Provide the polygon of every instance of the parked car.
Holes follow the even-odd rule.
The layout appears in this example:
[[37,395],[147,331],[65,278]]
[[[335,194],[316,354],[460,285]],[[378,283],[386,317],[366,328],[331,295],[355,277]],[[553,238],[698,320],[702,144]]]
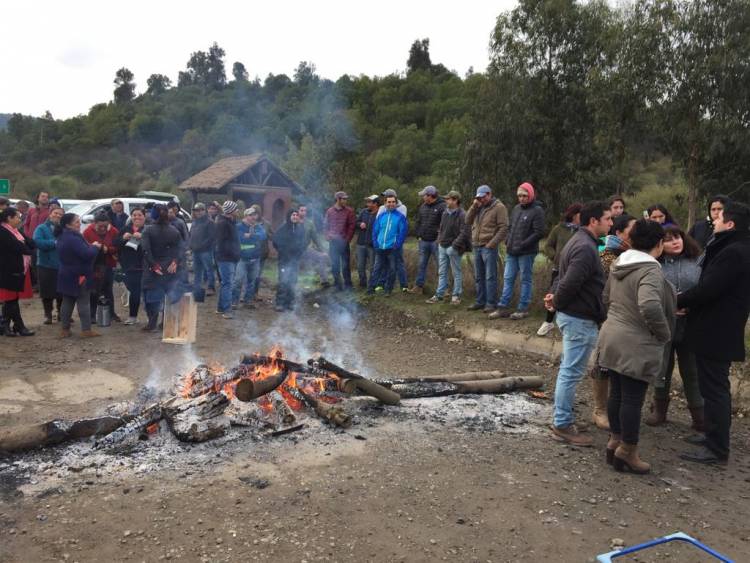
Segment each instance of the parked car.
[[[99,213],[104,212],[109,212],[111,209],[111,202],[113,198],[99,199],[83,202],[68,211],[74,213],[81,217],[81,231],[94,221],[94,217]],[[140,207],[148,211],[156,204],[163,204],[165,201],[143,198],[117,198],[124,203],[124,210],[129,216],[132,208],[136,207]],[[184,210],[180,210],[180,215],[190,228],[191,224],[191,215]]]
[[72,208],[77,206],[88,201],[89,200],[75,199],[62,199],[58,198],[58,200],[67,214]]

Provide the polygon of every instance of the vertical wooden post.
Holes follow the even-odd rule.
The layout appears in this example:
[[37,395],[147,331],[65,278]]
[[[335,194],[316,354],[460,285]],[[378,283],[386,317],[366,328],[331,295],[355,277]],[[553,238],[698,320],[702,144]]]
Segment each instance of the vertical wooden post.
[[197,306],[194,301],[192,293],[185,293],[179,301],[173,304],[165,303],[162,341],[167,343],[180,344],[186,344],[195,342],[197,326]]

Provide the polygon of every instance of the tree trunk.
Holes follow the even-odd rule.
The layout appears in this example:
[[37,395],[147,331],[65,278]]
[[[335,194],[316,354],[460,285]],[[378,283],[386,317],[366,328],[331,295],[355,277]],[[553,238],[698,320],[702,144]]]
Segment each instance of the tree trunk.
[[690,155],[688,159],[688,212],[687,231],[691,228],[695,222],[696,218],[698,185],[697,169],[697,165],[699,150],[697,143],[694,143],[691,147]]

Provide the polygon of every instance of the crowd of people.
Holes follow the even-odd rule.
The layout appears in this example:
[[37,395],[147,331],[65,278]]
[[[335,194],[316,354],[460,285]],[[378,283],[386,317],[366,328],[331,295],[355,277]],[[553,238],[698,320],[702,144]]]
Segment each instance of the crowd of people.
[[[270,225],[257,204],[242,210],[236,201],[194,204],[190,229],[180,217],[178,202],[124,213],[122,203],[113,199],[110,213],[98,215],[82,233],[78,216],[64,212],[47,193],[40,193],[35,206],[23,212],[0,197],[0,299],[3,303],[0,329],[6,336],[32,336],[21,316],[19,300],[32,297],[35,283],[43,304],[45,324],[52,324],[55,312],[64,338],[71,336],[72,312],[77,307],[83,337],[95,337],[91,320],[103,316],[119,322],[114,306],[113,285],[118,264],[128,291],[128,325],[136,324],[141,302],[145,305],[147,331],[156,332],[165,301],[175,301],[187,290],[200,302],[217,292],[216,313],[229,320],[239,307],[255,308],[263,267],[273,248],[277,256],[278,278],[274,307],[279,313],[294,310],[300,267],[313,269],[323,286],[342,291],[353,291],[350,245],[354,238],[358,284],[369,295],[390,295],[398,282],[402,292],[425,295],[430,261],[436,263],[435,292],[425,302],[460,304],[463,296],[462,256],[472,252],[475,290],[469,310],[485,312],[488,318],[526,319],[532,303],[534,263],[541,249],[551,262],[551,280],[544,302],[546,317],[536,334],[546,336],[557,327],[562,335],[562,355],[555,388],[552,437],[572,445],[591,446],[594,440],[575,416],[574,407],[578,383],[590,373],[594,398],[592,420],[597,427],[611,431],[605,458],[616,469],[645,474],[650,468],[637,454],[642,411],[648,387],[654,386],[653,401],[645,424],[660,425],[667,421],[673,368],[677,363],[699,450],[683,454],[683,459],[703,463],[725,463],[729,455],[729,429],[731,422],[730,363],[745,359],[744,334],[750,308],[750,208],[721,195],[710,198],[708,216],[685,232],[662,204],[651,205],[642,215],[628,215],[624,198],[616,194],[606,202],[572,203],[546,237],[545,211],[532,184],[524,181],[516,190],[517,203],[509,211],[486,184],[476,188],[472,203],[464,210],[458,190],[442,196],[434,185],[423,188],[413,231],[417,239],[418,264],[414,283],[409,287],[403,249],[410,230],[407,209],[393,189],[365,198],[363,208],[355,213],[345,192],[337,192],[322,221],[322,236],[306,206],[291,206],[282,225]],[[505,245],[502,293],[499,289],[500,248]],[[186,256],[188,248],[192,257],[193,279],[189,279]],[[518,278],[520,290],[514,307],[514,287]]]

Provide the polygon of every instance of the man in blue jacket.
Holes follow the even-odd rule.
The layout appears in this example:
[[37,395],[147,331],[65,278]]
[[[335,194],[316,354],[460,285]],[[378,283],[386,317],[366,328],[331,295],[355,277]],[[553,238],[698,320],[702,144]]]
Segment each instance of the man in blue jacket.
[[247,307],[252,307],[252,301],[255,294],[255,288],[260,272],[260,263],[263,246],[267,236],[262,225],[258,223],[258,212],[256,208],[250,207],[244,211],[243,219],[237,226],[237,231],[240,243],[240,260],[234,277],[233,294],[233,307],[238,306],[243,283],[245,281],[245,292],[242,302]]
[[386,296],[391,294],[394,285],[397,254],[402,247],[408,232],[408,222],[405,216],[397,210],[398,200],[394,194],[386,197],[385,210],[376,217],[372,230],[372,238],[375,255],[375,265],[368,286],[367,294],[373,294],[376,286],[381,282],[384,286]]

